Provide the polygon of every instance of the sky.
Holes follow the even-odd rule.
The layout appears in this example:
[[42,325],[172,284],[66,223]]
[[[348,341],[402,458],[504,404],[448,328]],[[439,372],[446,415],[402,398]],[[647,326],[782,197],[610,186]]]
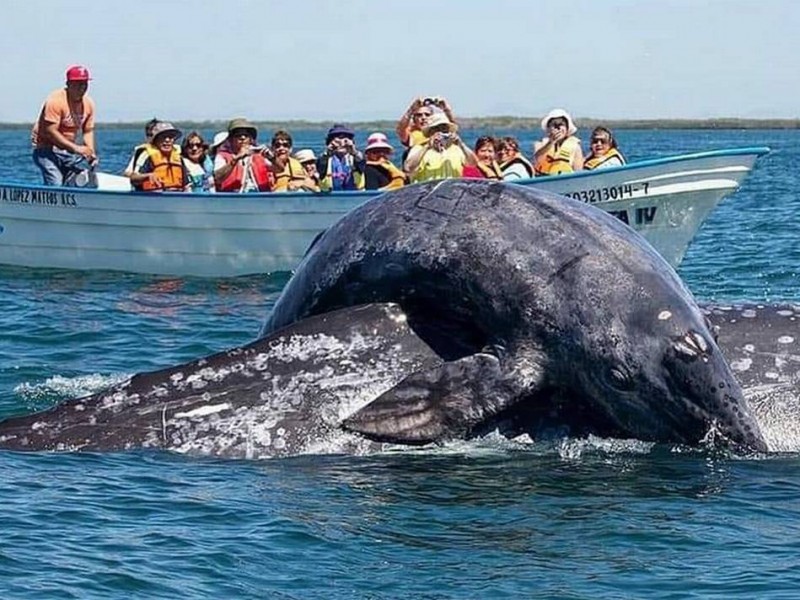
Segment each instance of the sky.
[[143,121],[155,116],[171,120],[223,120],[240,115],[256,120],[362,120],[399,118],[415,95],[445,95],[458,117],[510,115],[539,118],[555,107],[566,108],[573,116],[616,119],[737,117],[742,118],[796,118],[800,117],[800,3],[796,0],[582,0],[548,3],[529,0],[456,1],[430,0],[259,1],[109,0],[27,0],[4,3],[0,24],[0,78],[3,82],[0,122],[32,122],[48,92],[62,86],[67,65],[86,64],[93,76],[90,88],[100,122]]

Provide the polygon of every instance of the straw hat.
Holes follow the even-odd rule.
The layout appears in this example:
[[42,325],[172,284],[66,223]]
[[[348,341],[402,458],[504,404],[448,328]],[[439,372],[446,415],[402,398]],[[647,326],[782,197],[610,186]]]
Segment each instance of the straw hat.
[[566,119],[568,128],[568,135],[572,135],[577,132],[577,128],[568,112],[563,109],[558,108],[550,111],[541,121],[541,127],[544,132],[547,133],[547,125],[550,120],[556,118],[562,118]]
[[367,144],[365,148],[365,152],[370,150],[383,149],[393,151],[393,148],[388,142],[387,136],[385,134],[378,132],[370,134],[367,140]]
[[245,118],[233,118],[228,124],[227,131],[229,134],[236,130],[248,130],[252,132],[252,137],[255,139],[257,136],[258,130],[255,125]]
[[308,162],[317,160],[313,150],[309,149],[303,149],[298,151],[294,154],[294,158],[302,164]]
[[457,131],[458,127],[450,121],[444,112],[435,112],[428,120],[423,129],[423,134],[429,137],[432,129],[446,124],[450,133],[453,133]]

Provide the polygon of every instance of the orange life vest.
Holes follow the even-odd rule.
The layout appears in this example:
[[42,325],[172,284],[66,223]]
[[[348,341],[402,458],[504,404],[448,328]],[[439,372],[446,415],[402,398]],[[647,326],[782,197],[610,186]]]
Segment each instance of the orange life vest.
[[306,178],[305,170],[300,162],[295,159],[290,156],[282,172],[274,172],[274,182],[273,191],[288,191],[288,185],[290,181],[304,181]]
[[169,156],[165,156],[160,150],[148,143],[144,149],[152,165],[152,173],[156,174],[162,182],[162,186],[158,186],[146,180],[140,184],[139,189],[144,191],[165,190],[172,190],[183,191],[187,183],[186,173],[179,148],[173,147],[170,152]]
[[537,159],[535,165],[535,173],[538,175],[548,175],[570,173],[574,171],[572,167],[571,161],[573,154],[580,143],[576,137],[570,136],[562,142],[560,146],[556,149],[552,144],[546,153],[541,154]]
[[584,161],[584,169],[591,170],[596,168],[615,157],[619,159],[622,164],[625,164],[626,162],[622,154],[615,148],[612,148],[602,156],[596,156],[593,154]]
[[[255,153],[249,157],[250,167],[257,186],[258,191],[271,191],[273,180],[271,171],[264,158],[261,154]],[[218,192],[241,192],[245,179],[245,168],[244,161],[237,161],[232,170],[224,180],[215,187]],[[233,161],[234,155],[229,152],[220,150],[217,155],[223,157],[227,164]]]

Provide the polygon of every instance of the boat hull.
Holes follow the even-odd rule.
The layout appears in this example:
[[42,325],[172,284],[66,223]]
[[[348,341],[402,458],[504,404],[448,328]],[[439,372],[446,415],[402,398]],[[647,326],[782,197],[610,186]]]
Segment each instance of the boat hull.
[[[352,208],[377,194],[377,192],[232,194],[168,194],[48,187],[0,182],[0,264],[67,269],[104,269],[159,274],[220,277],[293,270],[315,236]],[[751,148],[703,153],[646,161],[612,169],[528,180],[517,183],[574,197],[614,214],[642,234],[673,266],[678,266],[697,231],[722,198],[736,190],[766,148]]]

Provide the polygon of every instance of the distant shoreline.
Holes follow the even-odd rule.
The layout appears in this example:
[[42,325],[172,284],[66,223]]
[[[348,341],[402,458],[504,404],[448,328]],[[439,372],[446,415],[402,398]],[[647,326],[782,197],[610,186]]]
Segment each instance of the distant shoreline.
[[[800,118],[792,119],[755,119],[733,118],[697,119],[611,119],[577,118],[576,121],[581,129],[590,129],[599,125],[622,130],[693,129],[698,130],[737,129],[800,129]],[[499,129],[540,130],[540,119],[528,117],[496,116],[494,117],[470,117],[458,118],[459,125],[466,129]],[[292,130],[325,130],[332,125],[333,121],[287,120],[289,121],[254,121],[257,126],[265,130],[285,129]],[[195,129],[210,130],[224,130],[228,121],[214,120],[201,121],[183,120],[172,121],[185,130]],[[369,121],[347,121],[348,125],[360,130],[373,130],[394,131],[397,120],[371,120]],[[98,122],[97,127],[103,129],[124,129],[141,128],[145,121],[132,121],[130,122]],[[29,129],[33,123],[0,123],[0,129]]]

